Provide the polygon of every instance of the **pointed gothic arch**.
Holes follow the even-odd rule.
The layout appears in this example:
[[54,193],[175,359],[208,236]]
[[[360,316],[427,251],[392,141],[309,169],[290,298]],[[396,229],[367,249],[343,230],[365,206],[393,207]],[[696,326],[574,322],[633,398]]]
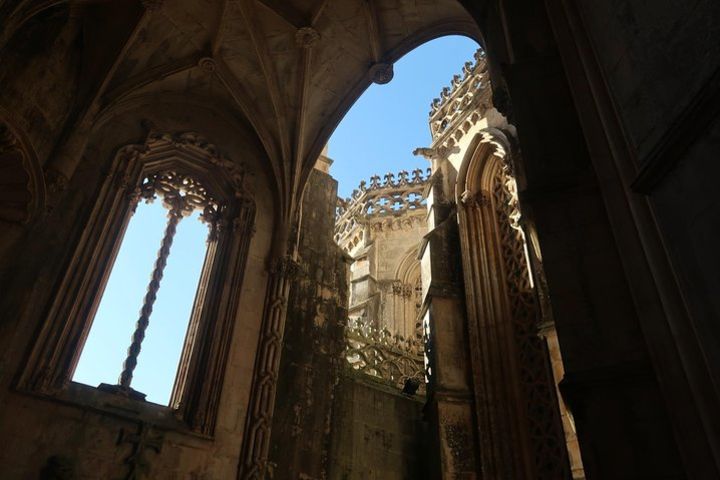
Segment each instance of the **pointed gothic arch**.
[[532,278],[524,235],[521,227],[516,185],[510,158],[512,151],[510,141],[501,130],[489,128],[482,131],[474,138],[460,167],[456,189],[468,325],[481,468],[486,478],[561,479],[570,477],[567,454],[545,340],[538,335],[541,313]]

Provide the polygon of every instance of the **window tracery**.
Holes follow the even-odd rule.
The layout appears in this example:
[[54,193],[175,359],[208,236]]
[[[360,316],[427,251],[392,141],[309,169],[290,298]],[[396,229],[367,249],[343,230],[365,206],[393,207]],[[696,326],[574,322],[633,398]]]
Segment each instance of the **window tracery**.
[[[244,166],[221,155],[218,148],[194,132],[176,134],[151,132],[143,144],[131,144],[120,149],[112,162],[110,173],[100,191],[88,221],[79,239],[62,283],[56,291],[41,330],[18,382],[20,390],[48,397],[66,398],[73,385],[71,379],[100,300],[100,296],[131,216],[140,201],[160,197],[169,214],[162,244],[118,385],[110,390],[132,397],[130,385],[137,358],[170,250],[176,226],[183,218],[198,209],[209,230],[205,264],[200,275],[202,285],[197,291],[170,401],[172,423],[180,419],[191,429],[211,436],[214,430],[229,344],[235,320],[254,220],[255,205],[246,187],[246,170]],[[73,393],[73,401],[92,401]]]
[[159,291],[178,225],[182,219],[189,216],[196,210],[200,211],[199,220],[209,227],[208,242],[216,239],[217,222],[220,217],[221,205],[212,196],[203,185],[192,176],[171,170],[167,170],[148,175],[130,197],[131,207],[134,213],[139,201],[143,200],[147,203],[151,203],[159,196],[167,213],[167,222],[137,321],[120,375],[116,385],[103,384],[99,387],[106,391],[119,392],[138,398],[145,398],[144,394],[138,392],[131,387],[133,373],[137,366],[142,344],[149,326],[154,305]]

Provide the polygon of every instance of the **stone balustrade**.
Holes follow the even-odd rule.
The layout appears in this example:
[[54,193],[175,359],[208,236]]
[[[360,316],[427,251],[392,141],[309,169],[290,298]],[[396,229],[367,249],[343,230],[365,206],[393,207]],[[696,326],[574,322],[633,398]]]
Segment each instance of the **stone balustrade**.
[[424,395],[425,389],[424,340],[419,336],[412,338],[406,338],[400,335],[393,335],[386,329],[379,329],[360,320],[351,319],[346,329],[346,348],[344,356],[347,362],[353,370],[385,381],[400,389],[404,388],[408,380],[419,385],[417,392]]

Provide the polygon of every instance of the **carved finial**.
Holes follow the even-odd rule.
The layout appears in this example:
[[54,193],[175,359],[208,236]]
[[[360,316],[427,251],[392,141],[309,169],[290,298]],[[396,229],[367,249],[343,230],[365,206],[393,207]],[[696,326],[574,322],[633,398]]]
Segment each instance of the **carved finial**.
[[371,81],[377,84],[385,84],[389,83],[392,79],[394,74],[393,65],[389,63],[384,63],[380,62],[372,65],[369,70],[369,77]]
[[408,182],[408,172],[404,170],[403,170],[398,173],[398,185],[406,185]]
[[310,27],[303,27],[298,29],[295,36],[296,44],[303,48],[310,48],[314,46],[320,38],[320,34],[314,28]]
[[412,179],[412,183],[422,183],[423,179],[422,175],[423,173],[421,169],[416,169],[411,173],[413,174]]

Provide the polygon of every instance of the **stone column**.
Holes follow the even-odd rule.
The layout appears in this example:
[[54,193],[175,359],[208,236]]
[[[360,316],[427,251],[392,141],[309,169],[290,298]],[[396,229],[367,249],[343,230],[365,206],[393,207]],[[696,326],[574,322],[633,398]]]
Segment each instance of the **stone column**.
[[438,170],[433,175],[431,191],[428,197],[428,233],[426,242],[421,249],[421,258],[423,282],[423,311],[429,323],[429,369],[431,377],[426,412],[433,425],[435,439],[439,453],[439,470],[437,478],[450,479],[458,478],[469,479],[478,478],[479,467],[476,454],[477,450],[472,390],[469,375],[471,369],[468,347],[462,277],[459,255],[460,248],[454,203],[448,201],[442,185],[443,173]]
[[247,416],[243,446],[238,474],[238,479],[244,480],[255,479],[264,479],[266,475],[273,412],[277,387],[277,377],[280,361],[287,309],[287,304],[292,278],[297,269],[297,264],[289,255],[275,260],[270,270],[262,324],[254,372],[254,376]]

